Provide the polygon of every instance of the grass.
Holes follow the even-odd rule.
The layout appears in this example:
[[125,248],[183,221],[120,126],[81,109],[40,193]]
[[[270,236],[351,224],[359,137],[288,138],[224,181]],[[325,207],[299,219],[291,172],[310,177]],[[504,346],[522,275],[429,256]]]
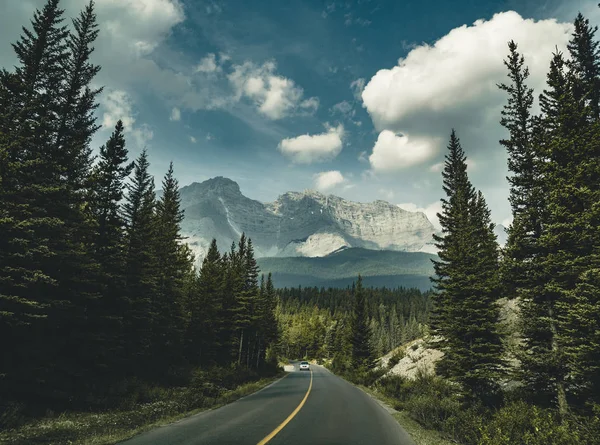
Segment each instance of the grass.
[[198,396],[198,390],[191,388],[176,388],[164,392],[160,400],[139,404],[129,410],[115,410],[96,413],[79,413],[75,412],[65,413],[53,418],[39,419],[15,429],[0,432],[0,443],[15,445],[51,444],[56,445],[103,445],[114,444],[161,425],[165,425],[209,409],[215,409],[258,391],[270,383],[281,377],[285,373],[280,373],[275,376],[243,384],[234,389],[224,391],[214,397]]

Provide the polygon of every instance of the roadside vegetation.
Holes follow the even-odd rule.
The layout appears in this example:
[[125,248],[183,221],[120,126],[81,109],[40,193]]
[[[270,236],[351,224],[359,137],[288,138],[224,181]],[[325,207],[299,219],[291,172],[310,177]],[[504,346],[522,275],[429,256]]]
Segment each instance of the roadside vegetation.
[[107,445],[122,441],[154,427],[171,423],[188,416],[229,403],[260,390],[282,374],[275,374],[271,377],[266,377],[265,373],[245,372],[230,368],[213,368],[207,371],[197,372],[189,386],[181,387],[167,387],[151,386],[138,381],[131,381],[127,398],[122,401],[119,406],[111,409],[91,412],[80,412],[68,411],[56,413],[49,410],[41,419],[11,418],[12,423],[19,419],[20,426],[0,431],[0,443],[15,445],[27,445],[35,443],[46,443],[58,445],[80,444],[85,445]]

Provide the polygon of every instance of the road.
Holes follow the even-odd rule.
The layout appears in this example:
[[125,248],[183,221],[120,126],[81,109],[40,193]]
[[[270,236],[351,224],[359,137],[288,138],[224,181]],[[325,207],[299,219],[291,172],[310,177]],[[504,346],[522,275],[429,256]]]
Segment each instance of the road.
[[223,407],[200,413],[169,425],[151,430],[122,443],[122,445],[203,445],[207,444],[264,445],[338,445],[414,445],[413,441],[388,412],[367,394],[320,366],[311,365],[311,372],[299,371],[296,364],[294,370],[281,379],[258,392]]

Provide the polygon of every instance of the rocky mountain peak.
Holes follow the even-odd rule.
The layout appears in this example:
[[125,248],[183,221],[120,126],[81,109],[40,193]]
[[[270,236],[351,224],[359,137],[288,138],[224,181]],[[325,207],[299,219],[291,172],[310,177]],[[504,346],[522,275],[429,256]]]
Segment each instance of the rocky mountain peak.
[[369,203],[354,202],[332,195],[325,195],[317,191],[289,192],[280,195],[273,203],[262,203],[243,196],[236,182],[224,177],[216,177],[200,183],[194,183],[181,189],[182,207],[185,211],[185,218],[182,224],[182,231],[189,244],[199,257],[203,257],[213,237],[221,249],[228,249],[232,241],[236,241],[243,232],[252,239],[257,257],[324,256],[344,248],[357,247],[376,250],[419,251],[430,242],[435,229],[423,213],[407,211],[385,201],[380,200]]

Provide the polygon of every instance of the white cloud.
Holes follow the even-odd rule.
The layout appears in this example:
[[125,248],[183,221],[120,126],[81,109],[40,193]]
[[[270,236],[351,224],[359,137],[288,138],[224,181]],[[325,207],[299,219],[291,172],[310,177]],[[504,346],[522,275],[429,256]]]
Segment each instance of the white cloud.
[[359,155],[358,160],[361,162],[369,162],[368,157],[368,152],[366,151],[362,151]]
[[513,218],[511,215],[510,217],[503,219],[501,223],[502,225],[503,226],[507,228],[512,224]]
[[207,141],[209,141],[213,139],[214,139],[214,137],[211,133],[207,133],[206,138]]
[[306,109],[308,113],[313,113],[319,108],[320,102],[318,98],[316,97],[312,97],[310,98],[305,100],[300,103],[300,108]]
[[138,127],[134,127],[130,132],[131,136],[132,136],[136,146],[142,148],[146,146],[154,136],[154,132],[149,125],[145,123]]
[[217,64],[216,59],[216,55],[213,53],[209,53],[203,58],[195,68],[195,72],[209,73],[213,73],[221,70],[221,67]]
[[132,110],[132,102],[129,96],[125,91],[119,90],[114,90],[107,93],[102,99],[102,104],[104,109],[102,125],[111,129],[115,126],[118,120],[122,120],[124,126],[126,130],[130,130],[135,122]]
[[471,26],[464,25],[452,30],[433,45],[422,45],[415,48],[392,69],[382,69],[374,75],[362,92],[362,99],[377,128],[399,130],[409,125],[416,116],[422,117],[424,113],[436,115],[461,111],[477,115],[489,108],[495,110],[506,100],[495,84],[506,80],[506,71],[502,61],[507,55],[507,41],[515,39],[531,70],[531,83],[534,87],[543,85],[551,56],[556,46],[564,47],[569,38],[571,25],[551,20],[536,21],[522,18],[518,13],[511,11],[494,15],[489,21],[478,20]]
[[[178,0],[97,0],[96,5],[98,19],[102,26],[101,39],[111,40],[113,44],[117,44],[127,48],[136,55],[145,55],[151,53],[169,33],[174,26],[184,20],[185,16],[182,3]],[[65,6],[73,5],[73,9],[82,9],[81,1],[73,0],[66,0]]]
[[350,87],[354,95],[357,100],[360,100],[364,89],[365,87],[366,80],[363,78],[359,78],[351,82]]
[[353,117],[355,113],[355,109],[354,111],[352,104],[345,100],[344,101],[337,103],[331,108],[332,112],[334,112],[338,113],[347,117]]
[[444,162],[440,162],[430,166],[429,171],[432,172],[438,173],[442,171],[443,170],[445,165]]
[[194,143],[194,145],[197,141],[197,139],[193,136],[189,136],[190,142]]
[[170,119],[172,121],[179,121],[181,118],[181,114],[180,110],[176,107],[174,107],[171,112]]
[[369,159],[371,166],[374,170],[385,172],[395,171],[423,163],[432,157],[435,153],[435,140],[424,138],[413,139],[407,135],[398,135],[393,132],[388,130],[384,130],[379,135]]
[[131,135],[137,147],[143,147],[153,138],[154,134],[152,129],[148,124],[136,125],[136,120],[133,110],[133,102],[130,96],[124,90],[109,90],[101,97],[100,102],[103,110],[102,121],[102,125],[108,130],[112,131],[118,120],[122,120],[126,135]]
[[438,219],[437,214],[442,212],[442,205],[441,201],[436,201],[424,207],[420,207],[413,203],[407,203],[397,204],[397,206],[405,210],[412,212],[423,212],[434,226],[437,230],[441,230],[441,226]]
[[324,161],[332,159],[341,152],[343,144],[344,129],[341,124],[336,127],[331,127],[324,133],[313,135],[303,135],[293,138],[287,138],[282,140],[279,144],[278,148],[283,154],[292,159],[293,162],[309,164],[310,163]]
[[315,179],[315,188],[320,191],[327,191],[333,188],[338,185],[342,184],[345,180],[342,174],[338,171],[328,171],[326,172],[322,172],[314,175]]
[[[431,165],[428,170],[431,172],[438,173],[442,172],[445,166],[445,162],[442,162]],[[469,158],[466,159],[467,169],[468,171],[472,171],[477,167],[477,163],[473,160]]]
[[235,98],[239,100],[244,96],[254,101],[260,113],[273,120],[280,119],[293,113],[298,107],[316,109],[318,103],[316,98],[311,98],[301,102],[303,94],[303,89],[296,85],[294,81],[288,78],[275,74],[276,64],[272,61],[267,62],[260,66],[248,61],[244,63],[233,67],[233,72],[229,74],[228,78],[235,90]]

